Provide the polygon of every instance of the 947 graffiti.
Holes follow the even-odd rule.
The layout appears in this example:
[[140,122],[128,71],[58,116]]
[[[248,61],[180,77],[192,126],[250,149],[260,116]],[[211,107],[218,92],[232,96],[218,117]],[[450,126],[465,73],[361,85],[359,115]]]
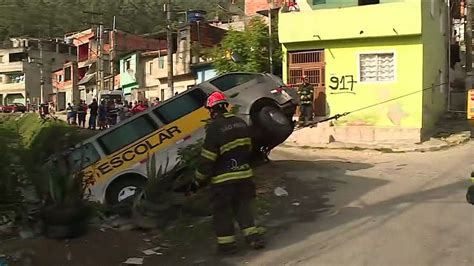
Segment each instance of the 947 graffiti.
[[344,94],[342,93],[356,94],[354,90],[354,85],[358,82],[354,80],[354,76],[352,75],[344,75],[340,77],[334,76],[333,75],[330,79],[330,84],[329,86],[331,90],[330,94]]

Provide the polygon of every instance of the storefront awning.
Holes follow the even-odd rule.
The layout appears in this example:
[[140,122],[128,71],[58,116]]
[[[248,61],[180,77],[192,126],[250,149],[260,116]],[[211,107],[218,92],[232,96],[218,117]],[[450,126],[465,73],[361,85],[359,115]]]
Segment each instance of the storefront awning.
[[90,74],[86,74],[78,83],[78,85],[85,85],[90,83],[93,82],[95,83],[96,81],[95,76],[97,75],[94,73]]

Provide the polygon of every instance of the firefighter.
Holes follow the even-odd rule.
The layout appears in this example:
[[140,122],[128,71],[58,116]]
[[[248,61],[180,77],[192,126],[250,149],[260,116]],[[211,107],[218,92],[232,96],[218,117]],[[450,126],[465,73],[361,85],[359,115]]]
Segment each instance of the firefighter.
[[245,121],[227,112],[228,104],[226,96],[220,92],[213,92],[207,99],[206,107],[210,112],[211,121],[206,130],[206,135],[202,149],[198,168],[196,172],[196,176],[199,187],[211,183],[211,195],[213,214],[214,229],[217,236],[218,252],[224,254],[232,254],[238,251],[234,233],[234,216],[237,221],[249,245],[255,249],[264,248],[265,244],[263,238],[255,225],[251,204],[256,195],[255,185],[252,180],[253,172],[250,166],[251,148],[252,148],[249,128]]
[[[303,76],[302,79],[302,83],[299,87],[298,89],[298,93],[300,97],[300,113],[301,111],[300,120],[300,125],[307,126],[309,125],[309,121],[312,120],[313,112],[313,104],[314,90],[313,86],[309,83],[307,76]],[[303,123],[301,123],[302,121],[303,119]]]

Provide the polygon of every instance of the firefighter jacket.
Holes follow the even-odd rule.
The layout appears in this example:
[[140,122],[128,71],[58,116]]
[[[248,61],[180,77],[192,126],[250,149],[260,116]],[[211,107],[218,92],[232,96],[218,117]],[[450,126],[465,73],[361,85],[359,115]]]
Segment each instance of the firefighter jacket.
[[312,85],[308,83],[304,84],[302,84],[298,89],[298,93],[300,97],[300,101],[301,105],[311,105],[313,102],[314,93],[314,89]]
[[208,181],[212,184],[215,185],[249,178],[253,176],[253,172],[250,166],[250,159],[252,146],[249,127],[243,120],[229,113],[225,113],[217,116],[208,126],[206,130],[206,135],[202,149],[198,168],[196,172],[196,176],[199,181],[203,183]]

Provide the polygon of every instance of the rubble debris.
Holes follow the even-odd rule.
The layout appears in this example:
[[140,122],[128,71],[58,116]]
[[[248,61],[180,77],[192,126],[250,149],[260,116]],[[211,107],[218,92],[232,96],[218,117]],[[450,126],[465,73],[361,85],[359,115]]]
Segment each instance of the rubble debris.
[[280,187],[276,187],[274,190],[274,192],[275,196],[280,197],[285,196],[285,197],[289,195],[287,191],[284,188]]
[[131,265],[143,265],[144,259],[142,258],[128,258],[124,263],[124,264]]
[[23,230],[19,232],[20,237],[23,239],[30,239],[34,237],[34,232],[31,230]]
[[159,251],[160,247],[158,247],[156,248],[144,250],[143,249],[142,253],[148,256],[152,255],[156,255],[160,256],[164,254],[160,252],[157,252],[158,249]]
[[157,252],[151,249],[146,249],[148,250],[143,250],[142,253],[148,256],[157,254]]

